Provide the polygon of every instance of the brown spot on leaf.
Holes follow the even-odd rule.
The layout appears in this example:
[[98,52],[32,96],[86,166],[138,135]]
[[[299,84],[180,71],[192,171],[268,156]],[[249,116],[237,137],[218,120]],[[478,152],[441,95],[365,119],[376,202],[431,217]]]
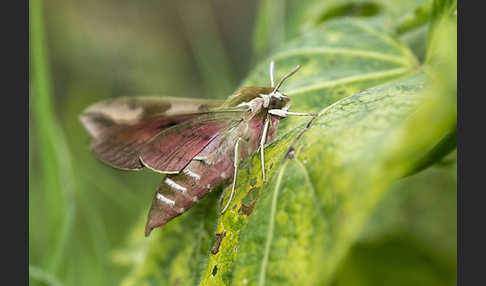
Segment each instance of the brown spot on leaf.
[[216,239],[212,249],[211,252],[214,255],[218,253],[221,243],[223,239],[226,234],[226,232],[222,232],[224,233],[216,233]]
[[291,147],[287,152],[285,156],[285,158],[292,159],[294,158],[295,154],[295,152],[294,147]]
[[254,200],[247,205],[246,205],[242,203],[242,204],[239,210],[239,213],[248,216],[252,213],[254,206],[256,202],[256,200]]

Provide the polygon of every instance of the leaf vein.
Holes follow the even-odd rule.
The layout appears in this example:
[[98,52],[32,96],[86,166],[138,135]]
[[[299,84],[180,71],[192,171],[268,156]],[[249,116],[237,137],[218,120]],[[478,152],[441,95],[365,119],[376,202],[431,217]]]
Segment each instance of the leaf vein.
[[[314,200],[317,203],[319,199],[316,189],[310,178],[310,175],[307,169],[303,163],[296,157],[295,156],[295,161],[299,167],[303,170],[304,176],[305,181],[310,185],[312,194],[313,194]],[[321,212],[320,208],[317,208],[319,212],[320,215],[321,213]]]
[[326,81],[316,84],[308,86],[304,88],[297,89],[286,92],[286,95],[295,95],[324,88],[333,87],[358,81],[367,80],[383,77],[392,76],[402,74],[404,74],[410,70],[409,68],[399,68],[395,69],[387,70],[365,74],[358,75],[346,77],[339,79],[330,81]]
[[411,66],[410,62],[405,58],[402,58],[395,56],[388,55],[371,51],[359,50],[355,49],[339,48],[320,47],[318,48],[303,48],[295,49],[279,53],[272,59],[284,58],[289,56],[301,54],[340,54],[366,58],[373,58],[396,63],[401,64],[405,66]]
[[401,43],[390,37],[385,34],[380,33],[373,29],[365,25],[358,21],[351,21],[349,22],[359,28],[365,32],[378,38],[394,47],[398,49],[401,53],[409,58],[414,60],[414,64],[418,66],[418,62],[414,55],[406,48],[401,45]]

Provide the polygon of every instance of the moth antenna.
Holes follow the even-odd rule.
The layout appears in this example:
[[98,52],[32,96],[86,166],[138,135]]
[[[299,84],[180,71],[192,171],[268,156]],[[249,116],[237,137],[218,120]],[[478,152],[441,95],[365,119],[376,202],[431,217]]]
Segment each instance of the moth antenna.
[[281,79],[275,88],[272,93],[274,93],[278,90],[285,80],[297,72],[301,67],[301,66],[299,63],[295,68],[281,78]]
[[274,87],[275,86],[274,81],[274,63],[273,59],[270,63],[270,73],[271,87]]

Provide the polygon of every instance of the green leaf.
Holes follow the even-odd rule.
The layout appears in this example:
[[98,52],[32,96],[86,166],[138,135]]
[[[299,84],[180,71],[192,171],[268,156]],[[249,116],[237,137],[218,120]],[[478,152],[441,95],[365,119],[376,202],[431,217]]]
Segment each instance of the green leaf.
[[[441,84],[444,74],[421,69],[409,49],[382,31],[361,21],[342,19],[328,21],[278,49],[271,57],[259,64],[242,85],[268,84],[268,62],[275,58],[277,78],[299,63],[304,66],[281,90],[292,99],[292,111],[316,111],[320,115],[310,124],[308,118],[287,118],[282,120],[278,140],[265,149],[265,159],[268,181],[263,184],[258,153],[241,165],[238,173],[236,194],[227,212],[219,218],[216,228],[217,204],[214,192],[191,210],[154,233],[148,242],[141,243],[142,224],[136,230],[139,239],[131,238],[126,248],[116,253],[115,260],[135,268],[125,281],[125,285],[164,285],[174,283],[181,285],[282,285],[322,285],[331,282],[339,264],[346,256],[375,207],[394,181],[427,164],[438,161],[450,148],[436,148],[447,135],[454,132],[456,124],[456,107],[454,86]],[[224,204],[229,196],[229,188],[225,188]],[[222,234],[218,243],[216,234]],[[288,151],[292,145],[291,157]],[[430,150],[443,150],[435,153]]]
[[297,36],[307,32],[313,29],[319,24],[323,22],[339,18],[350,17],[357,17],[377,23],[381,27],[390,31],[395,29],[399,23],[404,23],[405,27],[411,25],[415,27],[424,24],[428,14],[427,9],[423,12],[415,10],[427,5],[432,0],[400,0],[394,1],[378,0],[374,1],[358,0],[332,0],[328,1],[310,0],[287,0],[283,1],[267,0],[261,2],[255,29],[254,50],[257,61],[268,55],[283,44]]
[[334,278],[332,285],[376,285],[380,284],[389,285],[456,285],[457,273],[457,205],[457,154],[455,152],[446,157],[447,164],[438,164],[418,174],[396,181],[373,212],[362,233],[339,268]]
[[[237,178],[237,195],[230,206],[230,210],[221,217],[217,229],[218,233],[226,232],[226,236],[221,245],[219,253],[210,256],[208,266],[201,285],[268,285],[278,284],[297,285],[322,285],[330,280],[337,266],[349,249],[373,208],[394,180],[405,175],[415,168],[432,146],[436,146],[444,136],[455,130],[455,106],[454,97],[434,92],[432,97],[425,89],[427,78],[422,72],[403,79],[344,98],[321,110],[317,119],[296,143],[294,159],[283,160],[290,146],[304,129],[305,123],[296,128],[289,128],[279,141],[266,149],[266,164],[270,181],[262,185],[258,156],[254,156]],[[248,217],[242,210],[249,200],[256,201],[252,212]],[[316,95],[325,98],[327,93],[325,89],[317,91]],[[293,102],[309,100],[309,96],[296,99],[293,95]],[[423,130],[421,122],[431,122],[429,128]],[[211,271],[215,266],[219,269],[216,275]],[[381,83],[391,80],[384,78]],[[338,23],[346,26],[346,21]]]
[[[453,29],[458,27],[451,27],[457,25],[457,0],[434,0],[433,4],[432,17],[430,24],[427,42],[427,53],[426,62],[431,63],[437,53],[438,53],[442,50],[450,48],[442,46],[448,41],[447,37],[454,36],[457,40],[457,31],[454,33]],[[455,44],[456,46],[457,41],[456,39]]]
[[407,14],[396,26],[394,29],[398,34],[402,34],[417,28],[418,27],[422,26],[427,23],[430,18],[433,6],[433,2],[429,1],[418,7],[411,13]]
[[[291,41],[277,50],[272,56],[260,63],[247,80],[243,82],[242,86],[258,85],[269,85],[268,67],[271,60],[275,60],[276,78],[281,77],[298,64],[304,66],[291,79],[285,83],[281,90],[292,98],[292,110],[304,112],[315,112],[338,100],[370,87],[402,77],[418,70],[418,62],[408,48],[383,32],[375,29],[361,21],[353,20],[339,20],[326,23]],[[278,128],[281,133],[303,121],[299,118],[286,118]]]

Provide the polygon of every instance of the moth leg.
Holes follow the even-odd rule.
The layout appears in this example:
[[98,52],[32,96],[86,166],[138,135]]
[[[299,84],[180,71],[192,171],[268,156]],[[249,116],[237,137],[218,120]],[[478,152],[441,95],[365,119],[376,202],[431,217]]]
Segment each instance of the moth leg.
[[315,116],[318,114],[316,113],[306,113],[290,112],[285,110],[279,109],[272,109],[267,112],[270,114],[275,115],[281,117],[285,117],[289,115],[298,116]]
[[[230,195],[230,199],[229,197],[228,201],[225,206],[221,212],[221,214],[224,214],[225,210],[226,211],[230,204],[233,198],[235,189],[237,173],[238,169],[239,149],[240,142],[242,139],[243,138],[239,137],[235,145],[234,154],[234,171],[233,178],[232,189]],[[221,201],[222,202],[224,197],[224,193],[223,193]]]
[[268,115],[265,121],[264,126],[264,127],[260,143],[261,162],[262,174],[262,178],[265,183],[266,180],[265,176],[264,157],[264,143],[265,145],[268,130],[270,121]]

